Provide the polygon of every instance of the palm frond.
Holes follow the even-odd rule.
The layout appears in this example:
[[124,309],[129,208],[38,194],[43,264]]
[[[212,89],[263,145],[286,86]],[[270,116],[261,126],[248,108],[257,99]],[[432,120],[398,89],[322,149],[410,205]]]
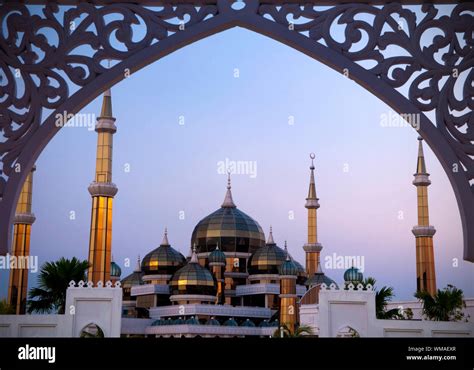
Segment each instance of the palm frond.
[[417,291],[414,296],[420,300],[423,306],[422,311],[424,316],[430,320],[437,321],[458,321],[465,317],[462,310],[465,306],[465,302],[463,298],[463,291],[448,283],[447,287],[441,290],[439,288],[434,296],[430,295],[427,291]]
[[3,299],[1,300],[0,301],[0,315],[6,315],[15,314],[15,310],[13,306],[8,303],[7,299]]

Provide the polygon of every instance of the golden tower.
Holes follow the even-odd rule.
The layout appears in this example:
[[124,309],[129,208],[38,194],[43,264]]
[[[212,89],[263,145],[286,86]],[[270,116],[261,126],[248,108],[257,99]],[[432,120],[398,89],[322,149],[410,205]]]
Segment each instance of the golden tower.
[[311,172],[310,177],[310,181],[308,195],[305,206],[308,210],[308,242],[303,246],[306,256],[306,271],[309,277],[315,274],[318,270],[320,255],[323,246],[318,242],[317,233],[317,209],[320,207],[316,193],[314,174],[314,160],[315,156],[312,152],[310,155],[311,160],[311,164],[310,168]]
[[279,269],[280,279],[280,325],[286,325],[292,334],[295,330],[298,321],[298,313],[299,309],[297,305],[296,283],[298,271],[296,264],[291,259],[288,252],[286,241],[285,242],[286,261],[282,263]]
[[112,226],[112,207],[113,199],[118,190],[116,186],[112,181],[112,163],[113,135],[116,131],[115,119],[112,115],[112,106],[110,89],[104,92],[102,108],[100,117],[98,117],[95,129],[98,134],[97,146],[96,169],[95,178],[88,189],[92,197],[92,210],[90,231],[88,280],[96,283],[99,281],[105,282],[110,280],[111,252]]
[[418,137],[419,143],[417,167],[413,183],[417,188],[418,224],[413,227],[412,231],[416,239],[416,261],[417,283],[417,291],[426,291],[432,295],[436,294],[436,281],[434,257],[433,244],[433,236],[436,231],[434,227],[429,224],[428,193],[428,186],[432,183],[429,179],[429,175],[426,170],[425,162],[421,137]]
[[[32,170],[28,175],[22,188],[17,205],[14,221],[14,235],[12,249],[12,256],[21,257],[28,257],[30,253],[30,243],[31,227],[35,220],[35,215],[31,212],[32,202],[33,172],[37,169],[34,166]],[[27,291],[28,281],[28,272],[27,266],[18,265],[10,271],[8,293],[8,303],[15,308],[15,314],[25,314],[26,310]]]

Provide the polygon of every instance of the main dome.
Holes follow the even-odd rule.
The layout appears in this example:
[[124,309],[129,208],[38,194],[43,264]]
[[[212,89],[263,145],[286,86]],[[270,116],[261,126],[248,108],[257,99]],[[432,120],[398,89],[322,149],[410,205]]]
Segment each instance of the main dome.
[[265,246],[265,237],[262,229],[258,222],[237,208],[233,201],[229,178],[227,187],[227,191],[222,207],[201,220],[195,227],[192,234],[191,245],[195,245],[198,253],[205,253],[213,251],[218,244],[221,251],[232,253],[238,252],[245,253],[253,253],[260,247]]

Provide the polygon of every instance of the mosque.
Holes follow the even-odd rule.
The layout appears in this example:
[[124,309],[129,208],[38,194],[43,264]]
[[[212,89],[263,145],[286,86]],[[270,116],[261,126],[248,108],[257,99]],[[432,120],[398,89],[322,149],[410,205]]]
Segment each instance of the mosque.
[[[308,242],[304,247],[306,254],[306,268],[291,257],[285,241],[283,249],[276,244],[270,227],[267,241],[259,223],[237,207],[232,194],[230,174],[224,199],[219,209],[199,221],[192,232],[190,256],[186,258],[170,244],[166,228],[161,244],[145,256],[133,273],[121,280],[123,291],[123,316],[128,317],[150,317],[155,319],[153,326],[167,326],[156,331],[164,334],[170,330],[170,326],[187,323],[229,327],[278,327],[281,321],[292,331],[298,324],[298,303],[308,291],[322,283],[335,284],[321,269],[319,255],[323,246],[317,241],[316,211],[319,206],[314,179],[314,166],[312,163],[308,196],[305,203],[308,213]],[[120,279],[121,268],[112,260],[110,273],[112,280]]]
[[[271,226],[266,237],[260,223],[238,208],[233,198],[230,173],[223,202],[218,209],[198,222],[191,235],[189,256],[185,256],[171,245],[172,237],[165,228],[161,244],[144,256],[130,275],[121,279],[121,268],[112,259],[112,219],[113,199],[119,189],[112,181],[112,160],[113,136],[117,129],[113,115],[111,94],[109,90],[104,93],[101,113],[96,125],[98,135],[95,179],[88,188],[92,198],[88,280],[95,284],[101,281],[120,281],[123,291],[122,318],[148,318],[153,320],[151,326],[146,329],[149,334],[172,336],[176,326],[193,327],[193,335],[205,334],[210,330],[216,335],[231,336],[262,335],[285,325],[291,333],[300,325],[299,312],[300,305],[317,303],[321,284],[337,286],[336,282],[323,272],[320,261],[322,246],[318,239],[317,211],[320,206],[316,191],[314,171],[314,154],[311,154],[309,185],[305,206],[307,210],[307,242],[303,247],[306,259],[304,266],[293,258],[285,240],[282,246],[274,240]],[[419,290],[436,291],[433,248],[434,227],[429,225],[427,188],[430,184],[429,175],[426,171],[421,138],[414,183],[418,192],[418,224],[412,230],[416,239],[417,286]],[[30,173],[21,193],[14,225],[14,236],[13,254],[24,255],[29,253],[29,238],[34,217],[31,212],[32,184],[33,179]],[[25,312],[27,277],[16,270],[10,277],[8,300],[20,314]],[[344,272],[344,282],[358,284],[364,278],[355,266]]]

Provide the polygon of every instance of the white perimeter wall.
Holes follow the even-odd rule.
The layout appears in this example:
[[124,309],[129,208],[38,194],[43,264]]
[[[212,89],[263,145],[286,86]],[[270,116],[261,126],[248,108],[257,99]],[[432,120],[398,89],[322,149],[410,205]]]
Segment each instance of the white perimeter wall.
[[472,311],[474,307],[474,299],[466,300],[467,308],[464,313],[472,315],[469,322],[439,322],[417,319],[421,317],[421,304],[415,301],[395,302],[391,303],[390,308],[396,308],[400,306],[414,310],[414,320],[377,320],[375,314],[375,291],[326,289],[321,289],[319,296],[319,304],[305,305],[300,306],[300,319],[302,324],[311,326],[314,332],[321,337],[335,337],[340,336],[347,332],[347,328],[352,328],[362,337],[474,337],[474,315]]

